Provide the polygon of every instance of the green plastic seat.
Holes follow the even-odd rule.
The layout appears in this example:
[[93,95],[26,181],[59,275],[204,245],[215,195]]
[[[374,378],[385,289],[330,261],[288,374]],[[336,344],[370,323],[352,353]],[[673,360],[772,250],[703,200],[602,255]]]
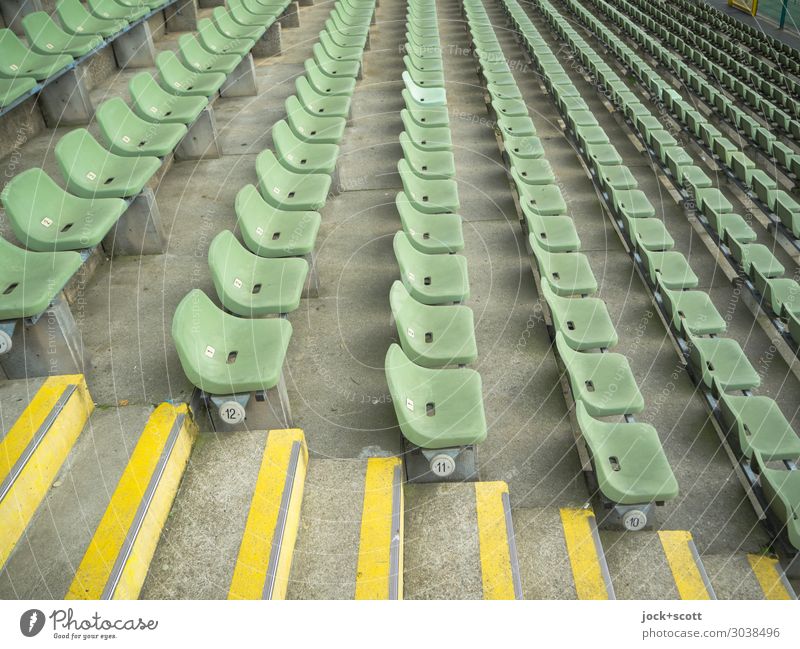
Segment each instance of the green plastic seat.
[[768,468],[759,454],[755,453],[756,464],[760,475],[760,484],[770,509],[784,526],[785,532],[790,543],[795,549],[800,550],[800,470],[796,469],[792,470]]
[[515,136],[507,134],[503,136],[503,147],[512,165],[520,167],[520,160],[542,160],[544,152],[541,141],[537,136]]
[[124,157],[110,152],[103,148],[86,129],[75,129],[62,136],[55,148],[55,155],[62,175],[66,181],[66,189],[77,196],[88,198],[121,198],[134,196],[140,192],[162,164],[158,157],[150,156]]
[[446,94],[444,88],[438,87],[432,87],[428,88],[417,85],[406,70],[402,72],[402,78],[408,95],[416,105],[423,106],[442,106],[446,105]]
[[449,127],[420,126],[413,119],[407,109],[401,109],[401,118],[408,138],[419,148],[428,151],[452,151],[452,146],[451,132]]
[[280,209],[292,211],[305,211],[321,209],[325,204],[331,185],[331,177],[326,174],[304,173],[297,173],[290,170],[281,164],[270,149],[264,149],[256,160],[256,172],[258,176],[261,193],[267,202]]
[[766,277],[770,278],[782,276],[785,272],[785,268],[773,254],[767,246],[757,243],[741,243],[732,239],[730,239],[726,242],[730,248],[732,256],[740,263],[744,271],[748,276],[752,276],[755,267]]
[[464,245],[461,218],[458,214],[447,213],[432,215],[422,212],[415,208],[404,192],[399,192],[395,200],[396,206],[402,222],[403,230],[414,247],[421,252],[429,254],[452,253],[463,249]]
[[597,283],[586,256],[580,252],[560,253],[548,252],[539,242],[537,237],[529,235],[529,241],[542,281],[547,283],[550,289],[559,296],[566,297],[577,295],[591,295],[597,291]]
[[636,189],[611,189],[609,193],[612,202],[618,213],[632,219],[643,219],[650,218],[655,216],[655,209],[643,191]]
[[230,15],[233,20],[241,25],[248,27],[260,27],[269,28],[275,21],[275,17],[272,12],[268,13],[264,12],[254,13],[244,4],[242,0],[227,0],[227,8]]
[[575,401],[582,401],[591,416],[606,416],[638,413],[644,409],[644,400],[625,356],[617,353],[592,353],[575,351],[566,342],[562,333],[556,332],[556,345],[567,372]]
[[418,366],[407,357],[399,345],[393,343],[387,352],[385,363],[386,378],[401,432],[408,441],[420,448],[435,449],[456,447],[481,443],[486,438],[487,428],[483,405],[481,377],[479,373],[467,368],[431,369]]
[[707,387],[712,388],[712,381],[716,380],[721,390],[748,390],[758,387],[761,382],[760,376],[752,366],[736,340],[725,338],[700,338],[686,331],[686,336],[690,346],[690,363]]
[[612,191],[633,190],[637,189],[638,183],[635,177],[626,165],[616,165],[612,166],[606,165],[598,165],[597,170],[598,176],[603,187],[609,193]]
[[342,96],[350,98],[355,90],[356,81],[354,77],[336,77],[330,76],[324,72],[322,68],[312,59],[306,59],[304,64],[305,76],[308,81],[310,86],[320,95],[328,97]]
[[508,136],[521,137],[533,137],[537,135],[536,130],[532,120],[527,116],[509,116],[501,115],[497,117],[496,124],[497,129],[502,134],[504,141]]
[[464,302],[468,299],[470,291],[466,260],[462,255],[428,254],[421,252],[414,247],[404,232],[400,231],[394,235],[393,246],[396,259],[400,268],[401,278],[409,293],[419,302],[430,305]]
[[342,137],[346,126],[346,120],[341,117],[330,117],[322,115],[313,114],[305,109],[294,94],[286,99],[284,106],[286,110],[288,123],[295,136],[304,142],[328,144],[338,144]]
[[694,288],[698,286],[699,280],[683,254],[677,251],[655,251],[644,248],[640,250],[644,265],[649,275],[651,281],[654,285],[658,283],[670,289],[683,289]]
[[566,343],[573,349],[577,351],[585,351],[593,349],[612,348],[618,343],[618,336],[607,310],[605,302],[598,298],[573,298],[561,297],[554,293],[546,283],[542,283],[541,287],[542,295],[548,304],[552,318],[555,331],[562,334]]
[[355,33],[348,33],[336,25],[330,19],[325,22],[325,27],[330,36],[332,41],[338,45],[344,47],[351,47],[364,49],[367,42],[367,32],[360,30]]
[[390,303],[402,349],[411,361],[424,367],[435,368],[453,364],[464,365],[474,362],[477,357],[477,347],[474,331],[474,319],[472,309],[462,305],[447,305],[431,306],[419,303],[409,294],[402,282],[394,281],[390,293]]
[[143,6],[136,7],[126,6],[112,0],[87,0],[89,11],[95,16],[99,18],[110,19],[123,19],[129,22],[135,21],[149,13],[149,7]]
[[212,14],[214,22],[220,32],[227,37],[233,39],[240,39],[244,38],[248,39],[257,40],[265,33],[266,29],[265,25],[245,25],[236,21],[231,13],[224,7],[215,7]]
[[71,65],[73,61],[72,56],[61,54],[40,54],[27,48],[10,29],[0,29],[0,77],[10,78],[27,77],[32,77],[38,80],[43,80]]
[[672,319],[673,326],[679,332],[687,330],[696,335],[722,334],[727,328],[726,320],[721,316],[706,292],[697,290],[673,290],[660,286],[660,292],[664,299],[664,304],[667,312]]
[[178,38],[179,56],[184,66],[190,70],[200,73],[217,72],[229,75],[243,59],[239,54],[215,54],[208,52],[194,34],[183,34]]
[[554,184],[531,184],[525,182],[516,184],[519,193],[520,201],[524,211],[544,216],[553,216],[566,214],[567,210],[567,205],[558,186]]
[[403,60],[407,71],[412,80],[421,87],[426,88],[439,87],[444,88],[445,81],[443,71],[421,71],[415,68],[408,56],[404,56]]
[[458,212],[460,207],[457,184],[454,180],[429,179],[421,177],[415,174],[404,158],[398,161],[398,170],[400,174],[404,190],[411,204],[418,210],[427,214],[450,213]]
[[98,35],[105,38],[116,34],[127,26],[128,21],[124,19],[111,19],[99,18],[91,14],[80,0],[58,0],[55,8],[61,25],[64,31],[73,35]]
[[142,119],[152,123],[175,124],[183,124],[187,125],[193,123],[208,104],[208,98],[200,96],[177,96],[163,89],[149,72],[142,72],[130,79],[129,86],[133,111]]
[[210,18],[203,18],[197,21],[197,37],[203,48],[213,54],[234,54],[244,57],[250,52],[255,44],[254,38],[233,38],[226,35],[221,31],[216,23]]
[[363,55],[363,49],[360,47],[352,47],[342,46],[335,42],[327,31],[323,30],[319,35],[319,40],[320,44],[328,55],[333,59],[341,61],[355,61],[360,63]]
[[184,372],[191,383],[208,394],[219,395],[231,395],[271,389],[278,384],[292,331],[292,324],[286,318],[241,318],[226,313],[213,304],[203,291],[195,288],[185,296],[179,304],[173,317],[172,336]]
[[290,211],[282,210],[266,202],[254,185],[246,185],[238,192],[235,202],[235,209],[244,242],[251,251],[262,257],[278,257],[301,256],[310,254],[314,248],[321,221],[320,213],[311,211]]
[[414,143],[405,131],[400,133],[399,139],[405,159],[416,175],[424,178],[435,179],[449,179],[455,177],[455,165],[453,153],[446,151],[434,151],[421,148]]
[[225,74],[217,72],[210,72],[200,73],[190,70],[183,65],[178,57],[171,51],[163,51],[156,58],[156,66],[158,70],[162,87],[171,93],[178,96],[194,96],[209,97],[219,91],[226,78]]
[[113,227],[128,206],[126,202],[117,198],[90,199],[77,197],[66,192],[58,185],[40,168],[32,168],[15,176],[6,186],[1,196],[12,230],[19,241],[28,249],[38,251],[57,251],[86,249],[96,246]]
[[355,60],[341,60],[329,55],[320,43],[316,43],[312,49],[314,61],[325,75],[336,78],[340,77],[349,78],[357,78],[361,65],[359,61]]
[[412,50],[414,49],[409,49],[403,59],[408,69],[409,65],[413,66],[416,70],[426,72],[441,72],[444,68],[442,60],[439,58],[433,58],[421,56]]
[[622,218],[626,229],[629,231],[631,240],[637,249],[644,249],[658,251],[664,251],[674,249],[675,242],[661,220],[657,218],[630,218],[623,213]]
[[539,159],[527,158],[516,158],[513,154],[509,152],[510,168],[511,174],[519,193],[523,194],[527,193],[527,188],[538,186],[554,186],[555,182],[555,176],[551,166],[547,160],[543,158]]
[[45,311],[82,264],[81,256],[76,252],[36,252],[23,250],[0,238],[0,257],[4,261],[0,266],[0,320],[7,320],[39,316]]
[[740,243],[749,243],[755,241],[757,237],[755,232],[740,215],[733,212],[718,213],[715,209],[708,207],[706,210],[705,215],[712,230],[718,234],[721,241],[727,241],[728,237],[734,239]]
[[291,312],[298,308],[309,269],[307,260],[298,257],[270,258],[258,256],[242,246],[230,230],[224,230],[213,239],[208,254],[208,260],[214,285],[223,307],[234,314],[246,317],[254,317]]
[[285,120],[279,120],[274,124],[272,134],[276,155],[282,164],[287,168],[296,173],[317,173],[334,174],[336,163],[339,153],[339,148],[338,144],[309,143],[302,140],[295,135]]
[[76,57],[83,56],[103,44],[103,37],[95,35],[73,35],[61,29],[45,11],[37,11],[23,16],[22,24],[28,42],[32,50],[41,54],[64,54]]
[[335,96],[325,95],[318,92],[311,86],[305,76],[301,76],[296,79],[295,84],[297,92],[297,97],[299,101],[309,113],[320,116],[330,116],[342,118],[347,118],[350,110],[351,100],[350,96]]
[[666,501],[677,497],[679,491],[678,484],[668,462],[656,430],[649,424],[638,422],[629,423],[600,421],[592,418],[583,402],[576,401],[576,418],[583,437],[591,453],[599,490],[611,502],[626,505]]
[[449,127],[449,118],[447,106],[425,106],[414,103],[408,92],[404,89],[401,93],[406,107],[412,120],[418,125],[422,127]]
[[573,221],[568,215],[540,215],[526,206],[523,206],[523,215],[529,236],[536,238],[539,246],[549,252],[572,252],[580,249],[581,243]]
[[721,416],[729,432],[737,437],[743,455],[749,459],[755,451],[768,460],[794,460],[800,456],[800,439],[774,400],[766,396],[744,395],[739,396],[726,394],[723,390],[719,390],[718,405]]
[[0,107],[4,107],[10,105],[16,100],[34,90],[38,85],[36,79],[29,77],[16,77],[12,79],[0,78]]
[[166,123],[151,123],[137,116],[120,97],[114,97],[104,102],[97,108],[95,116],[97,123],[111,153],[122,156],[154,156],[163,157],[172,152],[187,132],[187,128],[184,124]]

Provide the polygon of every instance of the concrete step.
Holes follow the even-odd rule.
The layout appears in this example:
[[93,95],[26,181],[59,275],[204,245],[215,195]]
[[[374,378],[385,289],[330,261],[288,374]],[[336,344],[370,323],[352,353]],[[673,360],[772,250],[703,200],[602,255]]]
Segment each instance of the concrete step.
[[517,509],[512,511],[516,536],[524,599],[614,599],[614,592],[592,509],[544,507]]
[[522,596],[514,530],[508,498],[508,488],[505,482],[479,482],[450,484],[412,484],[406,486],[406,502],[404,575],[405,597],[409,599],[514,599]]
[[[70,494],[52,490],[77,476],[89,477],[79,472],[86,466],[82,462],[102,450],[94,451],[86,435],[81,436],[94,407],[83,375],[50,376],[46,380],[4,382],[0,388],[0,408],[3,426],[0,432],[0,575],[0,593],[9,597],[51,597],[47,576],[60,570],[58,553],[68,546],[72,529],[80,527],[75,513],[82,510],[67,506]],[[58,530],[67,536],[64,540],[45,531],[52,520],[66,524]],[[31,554],[36,546],[49,548],[45,553]],[[41,556],[50,558],[46,567],[38,564]]]
[[600,531],[600,535],[615,593],[618,599],[716,599],[714,591],[690,533],[685,531],[662,531],[633,532]]
[[298,537],[287,595],[291,599],[396,599],[402,597],[403,498],[401,461],[397,458],[341,459],[321,459],[311,458],[310,462]]
[[779,562],[771,556],[740,552],[727,555],[707,554],[702,555],[702,560],[711,583],[718,598],[727,600],[732,599],[764,599],[777,600],[796,599],[796,594],[786,578]]
[[[0,598],[63,598],[67,595],[76,570],[91,543],[92,539],[152,411],[151,406],[129,406],[117,408],[97,408],[83,424],[82,415],[69,424],[76,439],[62,463],[58,462],[49,476],[44,473],[36,480],[44,498],[0,575]],[[58,444],[61,453],[67,445],[64,438]],[[61,414],[53,427],[65,424]],[[85,414],[87,406],[82,402],[80,411]],[[82,431],[79,436],[73,431],[79,427]]]

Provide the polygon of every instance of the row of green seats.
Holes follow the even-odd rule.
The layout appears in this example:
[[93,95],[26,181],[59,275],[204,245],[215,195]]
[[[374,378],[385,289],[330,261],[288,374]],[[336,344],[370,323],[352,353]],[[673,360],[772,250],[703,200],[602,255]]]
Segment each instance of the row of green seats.
[[[788,172],[797,175],[800,171],[800,155],[796,154],[794,149],[779,140],[772,130],[774,124],[790,136],[800,139],[800,105],[797,100],[752,73],[740,69],[742,65],[732,59],[721,66],[709,58],[717,50],[710,44],[703,42],[697,48],[679,39],[672,47],[705,71],[707,78],[693,71],[690,66],[671,56],[669,65],[694,93],[701,98],[776,163]],[[633,21],[607,4],[604,0],[595,0],[595,4],[604,11],[631,36],[650,50],[658,52],[657,57],[664,60],[669,54],[639,28],[638,23],[646,23],[642,13],[625,0],[617,0],[635,17]],[[716,88],[718,82],[743,100],[766,124],[752,116]],[[676,37],[659,23],[651,33],[659,34],[663,42],[674,41]],[[777,183],[762,171],[762,176],[777,189]],[[756,164],[748,159],[749,168],[755,169]],[[742,176],[741,180],[750,186],[749,179]],[[769,209],[775,211],[775,205],[768,205]]]
[[[257,186],[247,185],[238,192],[234,205],[243,242],[227,229],[216,235],[209,248],[208,263],[221,308],[198,288],[186,295],[175,310],[171,334],[188,381],[210,395],[229,395],[268,390],[278,385],[292,329],[291,325],[284,315],[298,308],[310,269],[306,256],[312,254],[321,222],[319,211],[326,203],[339,152],[369,26],[374,12],[374,0],[338,0],[311,58],[304,63],[305,74],[296,79],[296,93],[285,100],[287,118],[277,121],[271,130],[275,151],[264,149],[256,159]],[[244,10],[255,16],[254,0],[230,3],[231,15],[241,21]],[[242,40],[258,36],[257,32],[227,29],[226,37]],[[223,9],[214,9],[214,21],[222,26]],[[219,47],[220,56],[232,56],[232,48]],[[197,47],[204,45],[204,25],[200,28]],[[262,30],[264,22],[259,26],[253,18],[252,26]]]
[[[716,402],[720,419],[730,432],[741,455],[755,466],[761,476],[760,487],[770,498],[770,506],[786,527],[790,541],[799,548],[800,526],[792,513],[799,505],[800,472],[791,463],[797,460],[800,440],[774,401],[768,397],[753,396],[749,390],[760,386],[760,377],[736,341],[718,336],[726,330],[724,320],[709,301],[697,291],[664,292],[658,274],[653,282],[656,292],[661,293],[667,320],[677,336],[683,339],[695,379]],[[610,88],[619,90],[623,85],[621,79],[586,42],[576,29],[546,0],[537,0],[537,4],[555,31],[590,70]],[[590,12],[576,0],[566,0],[568,6],[584,25],[601,32],[605,29]],[[646,110],[632,110],[625,105],[626,116],[646,117]],[[707,336],[702,333],[710,323],[716,323]],[[629,49],[624,55],[627,61],[636,55]],[[768,462],[779,464],[778,468],[767,466]],[[616,40],[619,49],[628,47]],[[653,129],[649,137],[659,132]],[[529,48],[536,51],[535,45]]]
[[385,358],[385,371],[401,433],[409,442],[422,449],[452,449],[481,443],[487,435],[480,373],[464,366],[477,360],[473,310],[462,304],[470,296],[466,258],[456,253],[464,247],[445,88],[444,69],[435,0],[410,0],[408,5],[402,95],[406,106],[401,112],[404,131],[399,135],[404,157],[397,163],[404,189],[396,195],[396,206],[403,227],[394,237],[393,246],[401,277],[391,288],[390,303],[400,345],[392,343]]
[[729,40],[734,40],[733,46],[741,50],[743,46],[757,52],[774,63],[781,70],[786,70],[795,75],[800,74],[800,51],[788,44],[727,14],[721,12],[716,8],[706,3],[697,3],[690,0],[675,0],[668,8],[672,16],[676,17],[682,14],[691,14],[697,18],[701,29],[705,35],[720,34],[729,35]]
[[78,0],[59,0],[55,8],[60,24],[49,14],[38,10],[27,15],[21,20],[27,44],[9,29],[0,29],[0,109],[37,88],[39,83],[71,66],[76,58],[83,57],[98,48],[133,22],[166,4],[168,0],[88,0],[88,8]]
[[[733,212],[733,206],[702,170],[692,164],[691,158],[655,116],[651,115],[622,81],[605,66],[592,70],[604,85],[614,101],[629,115],[632,124],[659,163],[666,169],[680,187],[685,187],[707,225],[727,248],[733,261],[749,279],[764,309],[776,320],[783,321],[778,327],[800,345],[800,284],[792,277],[783,277],[785,269],[767,246],[755,242],[756,234],[738,213]],[[696,137],[725,164],[749,181],[765,204],[774,206],[784,224],[800,233],[800,207],[789,194],[781,190],[736,147],[685,101],[659,74],[642,60],[637,65],[640,78],[669,111],[688,126]],[[635,53],[588,11],[582,8],[575,10],[620,60],[634,61]]]
[[[157,81],[149,72],[138,73],[129,83],[132,108],[119,98],[110,99],[98,107],[95,117],[106,146],[99,142],[85,129],[75,129],[62,136],[55,148],[55,156],[66,187],[66,191],[41,168],[32,168],[15,176],[4,188],[1,197],[13,233],[27,251],[5,241],[0,243],[9,262],[0,271],[0,283],[5,289],[0,295],[0,320],[38,316],[45,310],[81,265],[80,251],[96,247],[114,226],[133,198],[140,193],[162,164],[162,158],[174,149],[209,101],[209,97],[219,86],[202,93],[187,91],[196,72],[182,63],[200,55],[198,50],[187,50],[187,38],[194,39],[192,35],[183,35],[178,55],[166,52],[159,56],[161,72]],[[216,12],[214,22],[201,20],[200,43],[211,42],[223,53],[231,46],[253,48],[254,40],[230,39],[218,28],[220,13]],[[264,24],[270,24],[283,9],[283,4],[272,7]],[[109,6],[108,20],[120,20],[118,11]],[[165,57],[170,57],[171,77],[163,72]],[[213,66],[214,57],[231,55],[210,53],[204,60]],[[70,8],[63,1],[58,6],[63,13]],[[221,72],[217,81],[221,84],[226,75]]]
[[[712,153],[746,189],[755,195],[771,219],[782,227],[787,236],[794,239],[800,238],[800,204],[787,192],[779,188],[776,179],[762,169],[735,144],[719,132],[700,111],[682,99],[679,93],[657,74],[639,56],[629,54],[616,35],[600,29],[599,34],[606,45],[625,61],[631,60],[630,67],[656,97],[668,95],[665,103],[687,127],[690,133]],[[800,157],[751,117],[664,48],[659,45],[633,21],[600,0],[594,0],[599,8],[608,12],[613,21],[624,26],[627,33],[671,69],[713,108],[732,122],[741,132],[789,169],[800,171]]]
[[[579,252],[580,240],[545,155],[527,107],[481,0],[465,0],[464,5],[474,50],[503,143],[504,158],[508,165],[512,182],[520,198],[523,225],[540,277],[540,292],[548,307],[555,333],[556,350],[566,369],[575,403],[578,425],[590,451],[600,491],[608,501],[624,505],[660,502],[676,497],[678,488],[655,429],[647,424],[631,422],[602,422],[595,418],[636,413],[644,410],[644,401],[625,355],[608,351],[618,343],[618,336],[604,301],[591,295],[597,291],[597,283],[586,256]],[[546,82],[559,81],[563,90],[572,87],[562,67],[552,56],[542,63]],[[560,94],[564,100],[569,93],[574,109],[588,113],[580,123],[586,122],[590,112],[577,92]],[[519,6],[514,5],[515,15],[527,17]]]

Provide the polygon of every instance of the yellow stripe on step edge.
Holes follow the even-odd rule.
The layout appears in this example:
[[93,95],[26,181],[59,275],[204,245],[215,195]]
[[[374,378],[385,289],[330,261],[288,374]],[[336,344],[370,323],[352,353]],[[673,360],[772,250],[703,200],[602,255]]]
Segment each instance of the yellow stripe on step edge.
[[[298,531],[304,484],[308,461],[308,453],[303,431],[299,429],[271,430],[268,437],[228,595],[228,599],[284,599],[288,585],[292,556]],[[295,448],[295,469],[290,473],[290,466]]]
[[197,426],[192,422],[187,404],[176,405],[162,402],[151,414],[69,588],[66,599],[134,599],[138,597],[197,435]]
[[793,592],[784,575],[783,570],[779,562],[773,557],[752,554],[748,554],[747,559],[767,600],[794,600],[796,597]]
[[476,504],[480,557],[484,599],[517,599],[521,598],[513,528],[510,518],[510,511],[507,504],[508,487],[506,482],[475,482]]
[[63,463],[92,413],[94,406],[83,375],[55,376],[47,378],[20,417],[0,442],[0,485],[12,478],[11,472],[34,438],[67,392],[72,391],[40,441],[12,483],[5,485],[7,491],[0,504],[0,568],[4,565],[48,491]]
[[599,556],[600,549],[597,542],[594,525],[594,514],[590,509],[574,508],[561,508],[560,512],[563,530],[574,581],[577,597],[582,600],[605,600],[615,598],[610,590],[610,581],[604,568],[604,559]]
[[698,558],[693,549],[693,541],[691,533],[687,531],[659,531],[658,534],[681,600],[702,600],[715,599],[704,576],[698,563]]
[[356,600],[402,599],[402,562],[403,514],[402,461],[398,458],[370,458],[367,465],[361,524],[355,594]]

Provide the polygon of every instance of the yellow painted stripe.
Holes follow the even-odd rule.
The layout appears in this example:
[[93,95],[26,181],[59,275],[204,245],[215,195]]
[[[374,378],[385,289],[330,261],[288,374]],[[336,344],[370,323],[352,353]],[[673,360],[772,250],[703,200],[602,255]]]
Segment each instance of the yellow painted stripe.
[[791,600],[795,599],[793,593],[788,590],[786,581],[780,564],[775,558],[766,556],[752,554],[748,554],[747,559],[767,600]]
[[112,596],[113,599],[137,599],[140,591],[197,435],[197,428],[191,419],[187,404],[176,405],[162,402],[151,414],[71,584],[65,599],[98,599],[102,596],[146,492],[177,419],[181,414],[185,417],[174,446],[159,481]]
[[688,531],[658,531],[665,555],[673,576],[680,598],[684,600],[706,600],[711,598],[699,568],[690,547],[692,536]]
[[[401,458],[370,458],[367,465],[361,525],[356,581],[355,599],[367,599],[371,600],[386,599],[390,598],[391,546],[392,542],[394,477],[396,468],[402,466]],[[400,543],[398,559],[402,560],[403,492],[400,488]],[[402,600],[402,563],[398,575],[398,598]]]
[[0,568],[4,565],[44,497],[92,412],[94,408],[83,374],[48,377],[18,420],[5,437],[0,445],[0,484],[5,479],[64,392],[72,384],[76,388],[0,504]]
[[562,508],[560,512],[563,530],[578,600],[609,600],[608,585],[603,570],[602,558],[598,556],[598,548],[594,537],[592,524],[595,515],[591,510],[578,508]]
[[515,599],[514,579],[505,512],[503,504],[503,494],[509,493],[506,482],[475,482],[476,505],[483,590],[483,599]]
[[[308,453],[303,431],[299,429],[271,430],[268,437],[239,552],[228,596],[229,599],[263,599],[270,558],[274,547],[280,547],[271,599],[284,599],[288,585],[291,562],[299,525],[300,512],[308,461]],[[276,538],[276,527],[279,521],[282,497],[286,483],[292,449],[295,442],[300,442],[300,450],[282,538]]]

